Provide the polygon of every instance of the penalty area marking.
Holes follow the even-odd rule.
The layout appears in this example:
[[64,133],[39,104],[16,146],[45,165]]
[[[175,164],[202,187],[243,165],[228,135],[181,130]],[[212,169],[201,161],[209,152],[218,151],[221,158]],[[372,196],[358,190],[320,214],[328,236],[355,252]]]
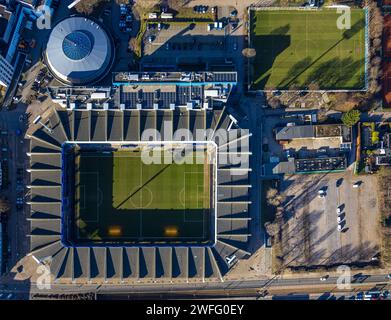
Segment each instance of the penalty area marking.
[[[86,220],[84,219],[82,220],[88,223],[98,223],[99,221],[99,206],[101,203],[99,202],[103,201],[102,197],[101,196],[99,200],[99,191],[102,193],[99,188],[99,173],[97,172],[81,172],[80,175],[92,175],[96,177],[96,219],[94,220]],[[83,201],[85,205],[83,208],[84,209],[86,208],[86,204],[87,200],[86,199],[85,193],[84,191],[83,197],[84,197]],[[79,214],[79,219],[80,217],[80,212]],[[82,210],[82,208],[79,209]],[[84,189],[85,191],[85,186]]]

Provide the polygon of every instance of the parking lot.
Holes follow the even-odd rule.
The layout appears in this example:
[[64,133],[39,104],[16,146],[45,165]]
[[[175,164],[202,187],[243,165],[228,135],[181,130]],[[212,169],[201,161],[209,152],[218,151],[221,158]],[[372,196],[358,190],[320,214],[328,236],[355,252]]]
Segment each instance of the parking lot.
[[[352,171],[348,170],[343,173],[300,175],[290,175],[281,182],[280,190],[286,197],[286,201],[282,231],[282,254],[284,263],[293,266],[304,266],[331,265],[358,262],[369,262],[379,252],[380,238],[378,231],[379,218],[378,201],[376,192],[377,182],[375,176],[354,176]],[[338,214],[341,219],[342,231],[337,230],[338,223],[337,218]],[[355,189],[352,184],[361,180],[361,185]],[[325,197],[319,197],[320,189],[324,190]],[[337,214],[337,208],[340,208],[341,213]]]
[[160,23],[150,23],[144,38],[144,53],[143,64],[155,63],[173,65],[184,63],[228,64],[233,64],[235,59],[241,56],[241,43],[238,36],[232,35],[232,24],[225,24],[222,29],[213,28],[208,32],[208,25],[213,25],[213,23],[203,22],[191,23],[193,22],[168,22]]

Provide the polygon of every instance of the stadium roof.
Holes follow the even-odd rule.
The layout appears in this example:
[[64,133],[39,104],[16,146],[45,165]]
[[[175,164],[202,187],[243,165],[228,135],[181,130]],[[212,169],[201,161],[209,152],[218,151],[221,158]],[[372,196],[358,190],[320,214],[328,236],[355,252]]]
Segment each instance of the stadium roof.
[[68,84],[84,84],[91,83],[97,80],[107,72],[113,58],[113,48],[110,37],[100,25],[93,21],[83,17],[74,16],[61,21],[55,26],[50,35],[47,45],[45,58],[48,65],[51,70],[58,79]]
[[[215,135],[217,129],[228,129],[232,121],[224,109],[180,111],[176,110],[114,110],[96,111],[92,110],[54,111],[45,123],[48,129],[39,125],[34,132],[27,134],[30,138],[30,185],[31,193],[29,202],[31,227],[30,240],[30,254],[40,262],[50,258],[51,263],[50,268],[54,278],[60,280],[130,281],[142,279],[162,280],[175,278],[187,280],[221,279],[229,270],[231,266],[227,263],[226,258],[234,254],[239,259],[250,256],[247,250],[250,235],[249,226],[250,221],[249,210],[250,168],[218,163],[217,176],[218,193],[217,206],[216,244],[212,247],[176,246],[102,247],[65,247],[61,240],[61,180],[62,170],[61,145],[67,141],[137,141],[146,126],[162,130],[161,122],[165,119],[171,119],[173,126],[172,131],[183,127],[190,130],[201,129],[210,129]],[[250,135],[230,129],[230,140],[217,139],[218,150],[225,151],[227,144],[237,143],[239,147],[237,153],[241,150],[240,146],[248,144]]]

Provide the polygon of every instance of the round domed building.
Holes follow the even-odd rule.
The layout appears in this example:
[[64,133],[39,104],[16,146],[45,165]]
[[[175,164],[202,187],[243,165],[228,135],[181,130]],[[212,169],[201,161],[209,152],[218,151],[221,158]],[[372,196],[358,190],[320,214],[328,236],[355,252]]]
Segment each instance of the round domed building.
[[84,17],[74,16],[61,21],[53,28],[48,40],[45,55],[46,62],[55,77],[63,83],[73,85],[83,85],[90,84],[99,80],[106,75],[110,68],[114,57],[114,53],[112,39],[102,27],[96,22]]

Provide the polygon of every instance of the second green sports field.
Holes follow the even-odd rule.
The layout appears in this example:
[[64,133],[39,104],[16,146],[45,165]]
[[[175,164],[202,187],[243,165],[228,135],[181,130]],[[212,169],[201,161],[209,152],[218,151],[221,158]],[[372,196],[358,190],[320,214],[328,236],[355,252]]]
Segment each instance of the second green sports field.
[[179,164],[175,162],[167,163],[162,159],[161,163],[148,164],[143,160],[141,151],[137,148],[131,151],[127,150],[113,151],[78,151],[75,158],[75,182],[76,186],[75,201],[75,221],[76,225],[75,238],[80,242],[97,242],[118,241],[143,242],[194,241],[202,243],[209,241],[212,191],[211,180],[211,166],[208,162],[208,150],[198,150],[191,153],[188,163]]
[[336,9],[324,9],[322,10],[269,10],[251,11],[250,19],[251,37],[251,46],[257,51],[251,69],[251,81],[253,90],[298,89],[307,89],[311,84],[315,88],[330,90],[347,89],[345,90],[355,89],[360,90],[365,88],[365,40],[366,26],[365,11],[361,9],[351,9],[350,20],[350,29],[339,29],[337,21],[340,16]]

